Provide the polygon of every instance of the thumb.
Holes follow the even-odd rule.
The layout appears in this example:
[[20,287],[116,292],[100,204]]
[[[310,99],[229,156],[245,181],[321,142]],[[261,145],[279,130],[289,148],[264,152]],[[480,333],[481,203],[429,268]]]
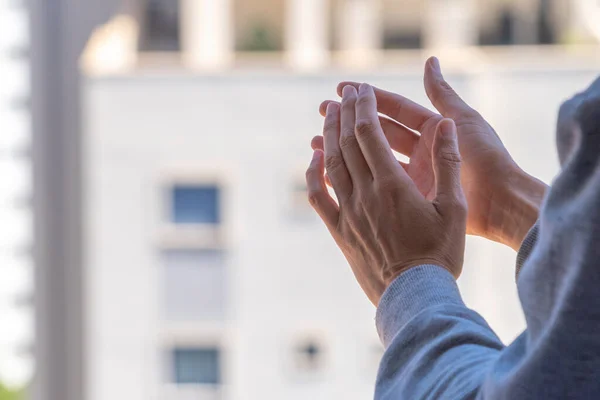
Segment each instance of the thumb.
[[466,204],[461,185],[460,176],[461,160],[458,143],[456,128],[454,121],[450,119],[443,119],[437,126],[432,152],[432,156],[436,187],[436,197],[434,202],[442,214],[453,214],[466,212]]
[[457,119],[461,116],[464,117],[466,113],[476,113],[467,103],[466,104],[443,77],[439,61],[436,57],[432,57],[426,62],[424,83],[427,95],[435,108],[445,117]]

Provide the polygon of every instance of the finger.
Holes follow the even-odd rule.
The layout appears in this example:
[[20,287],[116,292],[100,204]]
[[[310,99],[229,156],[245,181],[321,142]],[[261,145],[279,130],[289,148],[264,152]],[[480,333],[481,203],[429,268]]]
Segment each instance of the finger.
[[462,117],[476,113],[467,103],[463,101],[450,85],[446,82],[442,74],[439,61],[436,57],[432,57],[427,62],[425,68],[425,87],[427,95],[435,108],[445,117],[452,118],[456,120]]
[[[383,129],[385,135],[392,149],[400,153],[409,157],[413,154],[414,149],[420,138],[418,134],[399,123],[383,116],[379,116],[380,123]],[[330,100],[326,100],[321,105],[320,111],[323,116],[325,115],[327,105],[331,103],[340,104]],[[316,136],[313,140],[313,149],[318,147],[319,140]]]
[[324,176],[324,152],[315,149],[311,163],[306,172],[306,179],[309,202],[330,230],[334,229],[337,225],[339,216],[339,210],[337,205],[330,195],[325,185]]
[[328,107],[324,125],[324,141],[325,167],[339,202],[343,202],[352,194],[352,182],[344,161],[339,144],[340,132],[340,107],[336,104],[330,104]]
[[386,117],[379,117],[380,124],[391,148],[399,153],[409,157],[413,154],[415,148],[419,141],[420,136],[411,130],[400,124]]
[[[316,136],[312,139],[311,144],[311,146],[313,150],[319,150],[324,151],[323,142],[323,137],[321,136]],[[397,161],[402,167],[404,170],[408,172],[408,168],[409,164],[401,161]],[[331,186],[332,186],[331,182],[327,174],[325,174],[325,181],[326,185]],[[400,150],[394,149],[395,150],[400,152]],[[394,148],[393,145],[392,148]]]
[[311,148],[314,150],[320,149],[320,150],[324,151],[324,140],[323,136],[318,135],[320,136],[315,136],[311,141]]
[[356,106],[358,94],[355,88],[351,86],[347,86],[343,91],[343,95],[341,107],[341,120],[340,147],[344,161],[349,172],[354,186],[358,185],[361,182],[368,182],[372,181],[372,177],[371,172],[363,155],[355,134],[356,112]]
[[463,216],[466,211],[466,207],[461,185],[460,177],[461,159],[459,151],[455,122],[450,119],[443,119],[437,126],[432,152],[432,156],[436,185],[436,197],[434,201],[440,211],[444,215]]
[[372,87],[367,84],[361,84],[358,94],[358,98],[356,102],[356,115],[355,134],[361,150],[374,178],[377,178],[392,174],[398,172],[398,164],[384,135],[377,113],[377,101]]
[[[380,89],[374,88],[377,103],[378,111],[383,114],[401,123],[409,128],[417,131],[421,131],[424,124],[432,118],[439,118],[439,115],[428,109],[410,100],[403,96]],[[358,89],[361,84],[354,82],[343,82],[338,85],[338,93],[341,93],[344,86],[351,85]]]
[[325,116],[327,107],[330,103],[334,103],[340,105],[341,105],[341,103],[337,101],[331,100],[326,100],[322,102],[319,107],[319,114],[320,112],[321,116]]

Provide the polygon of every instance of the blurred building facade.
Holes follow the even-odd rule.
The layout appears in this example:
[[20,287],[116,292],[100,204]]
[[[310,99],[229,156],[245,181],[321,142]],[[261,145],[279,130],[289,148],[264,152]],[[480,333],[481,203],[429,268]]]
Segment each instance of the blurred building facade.
[[[84,243],[85,249],[87,394],[91,400],[113,399],[115,388],[123,399],[370,398],[381,350],[373,326],[374,310],[361,293],[337,248],[306,202],[302,176],[310,155],[309,140],[322,129],[316,109],[322,99],[333,97],[337,81],[348,78],[375,83],[425,103],[421,71],[426,54],[439,53],[454,86],[492,122],[518,161],[530,172],[549,181],[558,168],[554,155],[552,133],[558,103],[593,78],[599,65],[598,47],[587,47],[567,57],[563,47],[535,47],[539,44],[567,41],[578,9],[575,3],[540,1],[518,2],[471,1],[425,2],[292,0],[284,2],[264,1],[184,0],[179,3],[156,0],[129,4],[125,14],[95,32],[82,62],[89,76],[84,88]],[[467,302],[483,314],[506,342],[516,336],[524,326],[515,289],[512,250],[470,238],[462,286]],[[528,47],[477,48],[482,44],[520,44]]]
[[33,339],[33,321],[32,294],[33,288],[32,231],[32,210],[31,205],[32,187],[30,147],[31,142],[29,102],[30,98],[30,71],[29,56],[28,11],[25,2],[1,0],[0,5],[0,119],[2,127],[0,137],[0,218],[3,222],[0,227],[0,338],[0,381],[12,386],[25,385],[31,378],[33,363],[32,345]]
[[[365,81],[398,91],[427,105],[422,86],[422,66],[427,55],[439,55],[455,88],[490,120],[522,167],[549,182],[557,169],[552,136],[558,103],[591,80],[600,65],[597,45],[564,47],[560,45],[595,43],[580,2],[476,0],[428,1],[306,0],[124,0],[116,4],[113,21],[95,30],[82,57],[81,116],[74,84],[67,87],[68,101],[59,115],[81,120],[81,138],[73,120],[56,121],[54,130],[66,124],[68,135],[38,167],[49,170],[38,175],[66,185],[48,189],[53,196],[40,214],[47,235],[52,226],[61,227],[62,254],[51,253],[55,268],[67,260],[58,278],[38,274],[37,282],[53,281],[39,298],[52,298],[38,319],[39,329],[54,338],[43,343],[43,375],[58,358],[69,365],[69,373],[61,373],[50,397],[38,392],[39,399],[156,399],[361,398],[372,396],[374,378],[381,351],[374,329],[374,309],[362,294],[338,250],[306,202],[302,175],[310,158],[309,139],[322,130],[316,108],[322,99],[334,97],[335,84],[342,79]],[[513,279],[513,252],[478,239],[470,239],[461,285],[468,303],[483,314],[506,342],[524,328]],[[60,31],[60,38],[84,39],[92,24]],[[63,1],[61,21],[72,24],[69,1]],[[50,161],[65,159],[59,175],[50,175]],[[67,61],[78,59],[80,45],[71,43]],[[73,72],[72,66],[61,69],[57,59],[54,72]],[[62,287],[69,289],[61,298],[52,293]],[[39,141],[38,152],[53,144]],[[50,372],[46,384],[53,386]]]
[[153,53],[176,52],[186,67],[197,69],[222,69],[247,62],[249,54],[268,53],[288,67],[306,70],[322,68],[332,63],[341,62],[357,67],[371,67],[377,64],[381,50],[433,48],[444,49],[483,45],[519,45],[560,44],[593,42],[594,8],[593,0],[443,0],[307,0],[186,0],[176,1],[150,0],[146,1],[130,0],[123,3],[122,12],[133,18],[139,28],[135,43],[129,43],[130,49]]

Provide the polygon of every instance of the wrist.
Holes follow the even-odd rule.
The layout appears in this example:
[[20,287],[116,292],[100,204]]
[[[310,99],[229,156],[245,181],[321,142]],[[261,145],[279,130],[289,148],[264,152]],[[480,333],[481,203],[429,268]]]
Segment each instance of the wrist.
[[[432,266],[436,266],[445,270],[451,274],[457,280],[462,270],[462,256],[460,261],[455,262],[443,261],[437,258],[431,257],[424,257],[408,262],[406,262],[400,265],[396,265],[392,268],[384,268],[383,277],[385,288],[389,287],[399,276],[412,269],[426,265]],[[457,264],[460,266],[454,269],[447,266],[452,265]],[[464,250],[464,243],[462,247]]]
[[539,180],[528,174],[518,167],[511,173],[507,174],[508,178],[500,188],[499,193],[493,200],[497,211],[490,216],[488,235],[489,239],[502,243],[518,251],[523,240],[538,218],[540,208],[548,186]]

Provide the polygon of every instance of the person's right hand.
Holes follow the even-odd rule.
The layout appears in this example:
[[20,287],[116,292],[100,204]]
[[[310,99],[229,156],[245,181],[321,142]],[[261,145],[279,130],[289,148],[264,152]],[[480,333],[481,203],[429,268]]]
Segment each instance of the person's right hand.
[[[399,95],[376,89],[378,111],[389,118],[381,117],[381,123],[389,143],[393,149],[410,158],[410,163],[404,167],[422,194],[430,200],[436,197],[431,155],[436,126],[444,117],[453,119],[456,123],[463,165],[461,180],[469,207],[467,225],[468,234],[481,236],[507,245],[516,250],[537,219],[538,213],[546,188],[545,184],[525,173],[514,161],[493,129],[482,116],[463,101],[444,79],[437,58],[430,58],[425,66],[425,87],[428,97],[440,114],[435,113]],[[323,149],[323,137],[314,137],[312,144],[313,149]],[[344,87],[350,85],[358,88],[359,82],[343,82],[337,87],[340,97]],[[324,101],[319,109],[324,116],[326,108],[331,101]]]

